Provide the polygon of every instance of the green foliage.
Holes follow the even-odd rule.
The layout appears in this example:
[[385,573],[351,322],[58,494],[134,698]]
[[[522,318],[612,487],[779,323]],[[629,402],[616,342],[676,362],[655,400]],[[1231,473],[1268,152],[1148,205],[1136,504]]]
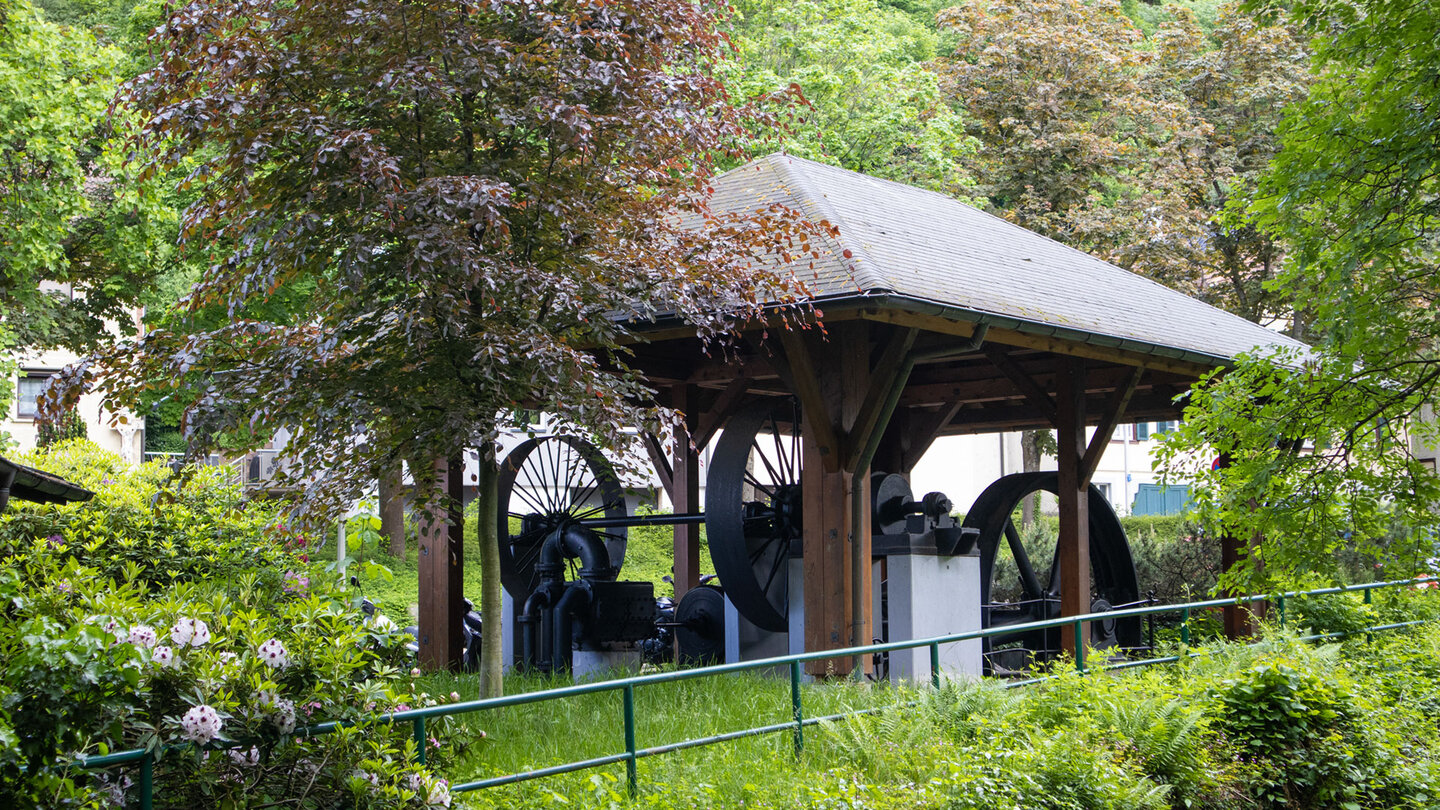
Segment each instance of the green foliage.
[[[1440,632],[1433,627],[1317,648],[1272,628],[1256,646],[1221,643],[1191,650],[1198,655],[1172,666],[1102,676],[1063,671],[1050,681],[1017,689],[995,681],[954,681],[937,691],[840,683],[802,686],[807,717],[863,708],[874,711],[806,729],[804,756],[796,760],[784,735],[743,740],[642,760],[639,797],[627,799],[621,770],[575,774],[475,794],[476,807],[804,808],[1085,810],[1147,808],[1210,810],[1345,808],[1420,808],[1432,805],[1440,744],[1433,708],[1440,699]],[[608,753],[620,746],[619,703],[612,693],[503,709],[463,720],[488,735],[471,748],[457,773],[489,775]],[[790,708],[785,680],[746,676],[642,687],[636,691],[639,745],[655,745],[786,719]],[[473,679],[434,675],[429,690],[473,694]],[[546,680],[524,679],[523,691],[560,685]],[[702,706],[704,711],[675,711],[682,706]]]
[[78,410],[74,408],[67,408],[54,418],[42,416],[36,418],[37,446],[42,449],[61,442],[78,439],[82,440],[88,438],[88,429]]
[[[1259,226],[1288,244],[1290,256],[1274,285],[1304,304],[1298,319],[1317,349],[1309,354],[1246,358],[1223,380],[1213,380],[1191,398],[1192,407],[1166,467],[1205,490],[1200,509],[1207,524],[1266,537],[1265,549],[1241,578],[1262,579],[1257,569],[1328,572],[1333,550],[1346,537],[1368,546],[1394,521],[1413,529],[1411,561],[1434,556],[1436,475],[1412,455],[1418,445],[1435,444],[1436,430],[1423,411],[1440,393],[1436,354],[1436,205],[1440,104],[1432,83],[1440,64],[1433,4],[1319,0],[1313,2],[1248,4],[1261,14],[1286,15],[1312,49],[1315,81],[1279,131],[1281,147],[1248,209]],[[1231,452],[1236,462],[1227,472],[1207,474],[1187,453]]]
[[155,592],[178,582],[219,581],[256,574],[278,587],[283,551],[275,531],[277,512],[260,504],[245,504],[238,487],[227,480],[228,469],[217,467],[187,468],[177,475],[159,462],[131,468],[121,458],[84,441],[70,441],[20,456],[17,461],[58,475],[96,492],[90,501],[59,505],[13,504],[0,528],[0,556],[10,558],[13,569],[24,573],[28,581],[41,582],[49,561],[58,559],[89,567],[105,578],[132,582]]
[[[746,96],[774,93],[794,83],[801,89],[809,106],[795,112],[778,144],[787,152],[849,169],[957,195],[967,193],[971,184],[967,171],[978,144],[968,135],[961,112],[951,107],[940,90],[938,79],[924,64],[936,54],[937,36],[932,26],[874,0],[808,0],[781,4],[769,0],[747,0],[736,4],[728,28],[738,56],[729,66],[735,91]],[[749,151],[757,155],[774,150],[774,143],[767,139],[754,142]]]
[[[36,347],[62,344],[84,349],[101,342],[107,318],[123,330],[134,331],[130,307],[145,298],[148,284],[165,266],[164,236],[176,217],[157,195],[155,186],[138,181],[138,171],[123,166],[124,151],[114,137],[131,124],[125,115],[107,115],[108,104],[125,72],[123,53],[97,41],[89,31],[48,23],[27,0],[5,0],[0,5],[0,165],[6,166],[0,181],[0,218],[8,224],[0,238],[0,305],[21,346]],[[68,290],[41,287],[43,282],[72,286],[84,295],[70,295]]]

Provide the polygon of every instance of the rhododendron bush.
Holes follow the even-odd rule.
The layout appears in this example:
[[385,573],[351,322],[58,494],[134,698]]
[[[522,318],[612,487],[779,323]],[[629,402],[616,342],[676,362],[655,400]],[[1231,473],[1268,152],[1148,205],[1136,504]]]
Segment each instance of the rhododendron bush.
[[[417,765],[409,726],[366,725],[319,737],[296,737],[297,730],[327,720],[357,721],[390,710],[434,702],[415,691],[404,635],[389,620],[364,618],[354,592],[340,587],[334,574],[311,568],[267,508],[248,503],[212,471],[179,476],[151,464],[129,472],[117,459],[87,446],[69,444],[48,455],[20,459],[78,481],[97,492],[90,503],[50,506],[13,503],[0,529],[0,807],[124,807],[137,800],[139,773],[134,765],[93,772],[74,767],[76,757],[140,748],[158,751],[156,807],[256,806],[283,799],[289,807],[416,807],[448,805],[448,786]],[[430,761],[444,761],[450,747],[442,742]]]

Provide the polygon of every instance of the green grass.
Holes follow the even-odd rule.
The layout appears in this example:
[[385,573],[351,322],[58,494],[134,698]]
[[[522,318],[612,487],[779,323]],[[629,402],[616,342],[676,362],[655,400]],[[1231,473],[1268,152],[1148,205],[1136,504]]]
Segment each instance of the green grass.
[[[466,807],[804,808],[1102,810],[1272,808],[1342,806],[1334,803],[1276,804],[1256,799],[1277,780],[1303,792],[1311,775],[1327,772],[1331,787],[1353,792],[1359,808],[1423,808],[1440,789],[1440,740],[1434,720],[1440,695],[1440,629],[1434,626],[1319,648],[1273,629],[1259,645],[1215,644],[1183,663],[1105,675],[1063,671],[1050,682],[1013,690],[996,681],[951,683],[939,692],[841,681],[803,686],[806,716],[879,707],[879,713],[805,728],[805,753],[796,758],[789,732],[732,741],[640,760],[638,797],[627,797],[622,764],[462,795],[457,802]],[[462,716],[448,720],[434,761],[438,772],[457,783],[624,751],[620,692],[607,692]],[[788,678],[753,675],[724,675],[636,688],[637,745],[641,748],[787,720],[790,715]],[[1234,700],[1278,671],[1294,673],[1285,684],[1318,708],[1301,716],[1277,715],[1261,725],[1310,724],[1279,757],[1252,761],[1238,735],[1255,728],[1233,718]],[[476,697],[475,676],[440,674],[422,678],[421,688],[447,701],[452,690],[466,700]],[[531,691],[565,683],[532,677],[511,677],[506,692]]]

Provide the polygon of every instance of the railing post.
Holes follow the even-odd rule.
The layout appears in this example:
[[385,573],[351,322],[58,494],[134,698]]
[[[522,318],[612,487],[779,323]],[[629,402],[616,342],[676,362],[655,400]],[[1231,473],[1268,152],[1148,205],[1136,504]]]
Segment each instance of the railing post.
[[934,642],[929,645],[929,651],[932,687],[938,690],[941,686],[941,677],[939,647],[939,642]]
[[1085,657],[1085,641],[1083,637],[1083,622],[1076,620],[1074,624],[1075,652],[1075,665],[1078,672],[1084,674],[1086,670]]
[[140,770],[140,810],[153,810],[154,781],[153,776],[153,755],[149,751],[141,761]]
[[628,793],[632,799],[636,797],[638,793],[637,755],[635,722],[634,689],[633,685],[625,685],[623,693],[624,727],[626,752],[628,756],[626,763]]
[[427,740],[426,725],[425,717],[416,717],[413,722],[413,734],[417,751],[416,756],[417,763],[422,766],[426,765],[426,744]]
[[795,756],[799,758],[803,753],[803,713],[801,691],[800,661],[791,660],[790,665],[792,715],[795,725],[792,735]]
[[1190,643],[1190,607],[1185,607],[1182,611],[1181,640],[1181,644],[1188,647]]
[[1286,626],[1286,602],[1284,593],[1280,593],[1276,599],[1278,614],[1279,627],[1283,630]]
[[[1368,606],[1372,604],[1372,595],[1373,589],[1367,587],[1364,591],[1364,595],[1363,600],[1364,604]],[[1373,642],[1373,633],[1367,630],[1366,635],[1367,644]]]

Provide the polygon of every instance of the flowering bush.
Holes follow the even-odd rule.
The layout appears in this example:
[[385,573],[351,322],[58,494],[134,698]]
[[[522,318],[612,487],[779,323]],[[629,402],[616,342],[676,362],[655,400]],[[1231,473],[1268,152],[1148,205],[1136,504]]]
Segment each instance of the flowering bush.
[[[117,807],[134,805],[138,771],[131,765],[93,773],[73,766],[76,757],[139,748],[155,750],[156,807],[250,806],[281,802],[288,807],[416,808],[449,804],[448,788],[415,763],[414,741],[409,726],[369,725],[318,737],[293,737],[298,728],[326,721],[356,723],[379,712],[434,702],[413,690],[405,635],[391,624],[364,620],[355,595],[318,571],[303,590],[287,589],[280,572],[308,570],[293,550],[286,550],[235,493],[185,494],[187,485],[161,480],[146,468],[131,474],[106,466],[101,477],[92,469],[63,469],[60,473],[99,487],[121,487],[120,508],[153,499],[155,503],[121,520],[89,513],[89,506],[27,508],[0,525],[0,620],[0,807]],[[219,575],[208,578],[206,557],[224,549],[254,567],[216,563]],[[159,539],[145,532],[194,520],[185,540]],[[158,557],[117,565],[106,557],[112,549],[126,556],[138,548]],[[104,462],[103,454],[66,445],[58,452]],[[428,755],[443,762],[445,747]],[[179,555],[182,546],[199,558]]]

